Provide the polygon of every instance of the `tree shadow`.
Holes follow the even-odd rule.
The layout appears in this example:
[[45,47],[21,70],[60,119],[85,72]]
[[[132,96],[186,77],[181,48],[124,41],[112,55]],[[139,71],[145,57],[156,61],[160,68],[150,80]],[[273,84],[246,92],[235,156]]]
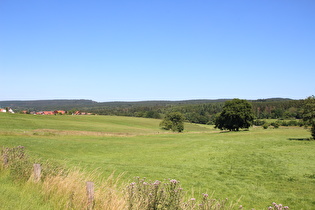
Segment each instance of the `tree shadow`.
[[233,130],[234,131],[226,130],[220,130],[219,134],[220,133],[233,133],[246,132],[251,131],[247,129],[243,129],[245,130],[237,130],[239,131]]
[[221,129],[219,133],[226,133],[231,132],[233,131],[222,130]]
[[310,141],[313,139],[309,138],[288,138],[287,140],[301,141]]

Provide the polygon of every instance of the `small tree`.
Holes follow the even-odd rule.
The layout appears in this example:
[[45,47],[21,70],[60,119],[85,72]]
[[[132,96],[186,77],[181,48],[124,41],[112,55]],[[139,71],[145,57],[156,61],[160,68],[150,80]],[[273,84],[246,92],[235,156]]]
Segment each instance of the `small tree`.
[[311,125],[311,134],[314,140],[315,138],[315,96],[311,96],[306,99],[305,99],[304,103],[303,120],[305,122],[310,125]]
[[160,128],[161,127],[166,130],[170,130],[174,131],[181,132],[184,130],[184,117],[181,113],[177,112],[170,112],[172,113],[168,113],[160,124]]
[[215,119],[215,127],[224,130],[237,131],[241,128],[248,128],[253,124],[254,116],[251,104],[245,100],[238,99],[234,99],[230,101],[226,101],[223,107],[223,111],[219,114],[217,116]]

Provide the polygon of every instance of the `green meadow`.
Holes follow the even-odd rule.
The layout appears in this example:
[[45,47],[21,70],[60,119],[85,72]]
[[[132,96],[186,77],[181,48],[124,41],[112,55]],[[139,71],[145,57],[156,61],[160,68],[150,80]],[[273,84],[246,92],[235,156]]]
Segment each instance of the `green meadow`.
[[[315,141],[305,140],[310,137],[310,132],[302,127],[282,127],[278,129],[257,127],[252,128],[248,131],[230,132],[222,132],[209,125],[185,124],[185,129],[183,133],[175,133],[159,129],[160,120],[141,118],[110,116],[43,116],[0,113],[0,147],[6,147],[25,146],[26,150],[30,156],[53,162],[71,168],[77,167],[87,172],[97,170],[105,177],[113,173],[118,174],[124,173],[122,179],[127,182],[131,182],[137,176],[153,180],[175,179],[180,181],[182,186],[191,198],[204,193],[213,194],[213,198],[237,201],[247,209],[266,209],[273,202],[280,203],[294,209],[315,209]],[[19,192],[18,187],[11,183],[8,177],[1,173],[0,180],[2,194],[0,200],[5,199],[9,201],[15,198],[9,196],[11,192]],[[27,202],[29,198],[22,198],[17,201]],[[40,204],[43,209],[49,204]],[[26,195],[31,196],[31,192]]]

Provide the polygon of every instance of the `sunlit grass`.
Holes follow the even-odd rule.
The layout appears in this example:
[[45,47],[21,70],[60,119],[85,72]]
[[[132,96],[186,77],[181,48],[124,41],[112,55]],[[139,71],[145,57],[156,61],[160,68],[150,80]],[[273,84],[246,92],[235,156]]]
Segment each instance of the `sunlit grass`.
[[4,210],[19,209],[31,209],[46,210],[53,209],[53,205],[45,201],[44,197],[40,194],[40,189],[35,186],[26,186],[12,179],[7,171],[0,171],[0,185],[1,183],[0,192],[0,209]]
[[[289,206],[293,209],[314,209],[315,185],[314,181],[315,167],[313,162],[315,158],[314,147],[314,141],[307,141],[293,140],[307,138],[311,135],[308,131],[299,127],[289,127],[265,130],[261,127],[253,128],[249,131],[231,132],[220,132],[211,126],[186,125],[186,133],[174,133],[160,130],[158,126],[159,120],[138,118],[99,116],[57,116],[36,116],[12,115],[5,117],[0,116],[0,131],[4,133],[0,137],[0,145],[9,146],[23,145],[31,155],[62,164],[66,164],[67,167],[80,167],[87,171],[92,171],[97,168],[103,177],[108,177],[114,170],[118,174],[126,172],[122,180],[131,181],[135,176],[144,177],[151,180],[161,180],[169,178],[173,178],[180,181],[184,189],[189,192],[193,190],[197,193],[214,193],[215,198],[223,199],[228,198],[236,201],[241,197],[240,203],[247,209],[254,207],[258,209],[266,208],[273,202],[281,203]],[[133,134],[131,135],[94,135],[96,131],[115,134]],[[61,132],[53,132],[40,129],[53,129]],[[63,131],[74,131],[66,134]],[[82,131],[88,131],[83,136]]]

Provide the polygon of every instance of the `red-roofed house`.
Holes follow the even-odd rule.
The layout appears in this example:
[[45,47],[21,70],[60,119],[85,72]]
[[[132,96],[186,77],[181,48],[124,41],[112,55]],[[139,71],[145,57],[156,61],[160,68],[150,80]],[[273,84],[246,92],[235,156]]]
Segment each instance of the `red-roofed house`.
[[62,110],[55,110],[54,113],[57,114],[66,114],[66,111]]
[[54,115],[54,112],[52,111],[43,111],[42,114],[45,115]]

